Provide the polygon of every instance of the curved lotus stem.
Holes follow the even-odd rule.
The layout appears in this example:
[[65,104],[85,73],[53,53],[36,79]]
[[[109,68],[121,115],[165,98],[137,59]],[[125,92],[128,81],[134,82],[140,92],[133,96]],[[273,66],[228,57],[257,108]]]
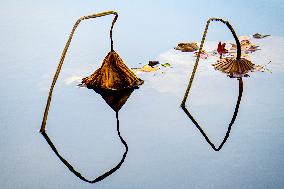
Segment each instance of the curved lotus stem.
[[71,42],[74,34],[81,21],[89,19],[94,18],[100,17],[112,14],[115,15],[114,19],[113,19],[110,31],[111,47],[111,51],[113,51],[113,46],[112,31],[115,23],[118,17],[118,13],[114,11],[106,11],[108,12],[104,12],[81,17],[76,21],[72,29],[68,39],[62,52],[61,57],[58,64],[57,69],[53,78],[53,79],[49,92],[43,118],[41,127],[40,132],[43,132],[45,129],[49,109],[53,91],[57,80],[59,76],[62,66],[64,62],[65,57]]
[[236,42],[237,46],[237,55],[236,59],[239,60],[240,60],[241,56],[241,46],[238,38],[236,34],[236,33],[233,28],[229,22],[219,18],[210,18],[207,22],[203,35],[200,46],[197,56],[195,64],[191,75],[190,80],[188,85],[184,96],[181,105],[181,107],[184,107],[191,87],[193,82],[194,78],[198,65],[203,46],[205,41],[206,37],[210,22],[213,21],[219,21],[225,24],[231,32]]
[[235,40],[237,47],[237,55],[236,59],[239,60],[240,60],[241,56],[241,47],[240,42],[235,31],[232,26],[229,22],[219,18],[212,18],[208,20],[213,21],[219,21],[225,24],[228,28],[232,34]]
[[239,78],[239,93],[237,101],[234,112],[233,116],[230,123],[229,124],[226,134],[223,140],[219,146],[220,147],[216,147],[214,144],[209,138],[203,130],[202,128],[194,118],[189,112],[184,105],[182,108],[186,114],[191,120],[197,128],[201,133],[205,139],[212,148],[212,149],[216,151],[220,151],[221,150],[223,146],[226,142],[229,137],[230,132],[233,125],[236,119],[238,112],[242,96],[243,90],[243,83],[242,78]]
[[127,144],[121,136],[120,134],[119,125],[118,112],[116,112],[117,125],[117,129],[118,135],[121,141],[125,147],[125,151],[121,160],[117,165],[110,170],[103,174],[99,176],[95,179],[94,180],[90,180],[84,177],[80,172],[76,171],[74,167],[65,159],[61,155],[56,148],[50,139],[45,131],[41,132],[41,133],[49,145],[56,155],[61,161],[61,162],[65,164],[72,173],[82,180],[89,183],[95,183],[101,181],[112,174],[113,173],[120,168],[124,161],[126,157],[128,150],[128,146]]

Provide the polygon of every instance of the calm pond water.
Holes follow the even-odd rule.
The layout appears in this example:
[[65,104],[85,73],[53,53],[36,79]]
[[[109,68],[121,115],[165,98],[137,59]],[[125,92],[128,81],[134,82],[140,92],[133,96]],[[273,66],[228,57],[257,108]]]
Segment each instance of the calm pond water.
[[[20,2],[14,1],[0,1],[0,14],[3,19],[0,25],[0,73],[1,77],[0,86],[0,163],[0,180],[1,188],[101,188],[142,189],[161,188],[165,189],[204,188],[278,189],[283,187],[284,165],[284,131],[283,127],[284,117],[284,65],[284,26],[282,22],[284,5],[282,1],[241,1],[237,2],[217,1],[192,2],[184,1],[140,1],[113,1],[76,3],[67,1],[33,1],[25,0]],[[48,119],[46,135],[40,135],[39,130],[49,88],[61,52],[74,22],[78,17],[105,10],[117,10],[120,16],[114,31],[115,48],[129,67],[138,67],[152,60],[158,60],[163,63],[169,62],[173,68],[163,68],[164,73],[137,74],[146,82],[138,89],[133,91],[118,114],[120,134],[127,144],[127,155],[125,146],[118,135],[116,114],[100,95],[92,90],[77,87],[78,79],[89,75],[98,68],[109,49],[108,31],[112,18],[111,16],[82,23],[74,38],[54,92]],[[191,53],[178,52],[172,49],[177,43],[185,41],[200,41],[206,20],[210,17],[220,17],[228,19],[240,35],[251,35],[257,32],[271,34],[271,37],[259,40],[253,39],[253,43],[260,46],[261,50],[252,54],[251,58],[254,63],[264,65],[271,61],[268,67],[273,73],[263,72],[251,73],[249,77],[243,78],[243,92],[239,92],[239,81],[216,71],[212,67],[213,59],[201,61],[184,111],[180,106],[195,60]],[[223,25],[214,23],[210,28],[205,48],[214,47],[218,41],[232,41],[230,34]],[[228,132],[228,127],[236,109],[238,111],[226,142],[219,151],[214,150],[213,144],[217,149]],[[83,180],[93,180],[114,168],[113,173],[100,182],[92,184]]]

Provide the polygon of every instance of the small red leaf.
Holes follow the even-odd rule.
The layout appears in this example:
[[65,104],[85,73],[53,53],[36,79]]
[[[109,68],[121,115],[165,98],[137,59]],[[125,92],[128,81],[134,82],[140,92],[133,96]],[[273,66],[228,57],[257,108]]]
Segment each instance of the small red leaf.
[[228,52],[226,48],[225,50],[225,47],[226,43],[223,43],[223,45],[220,41],[218,44],[217,50],[218,54],[222,55],[224,53]]

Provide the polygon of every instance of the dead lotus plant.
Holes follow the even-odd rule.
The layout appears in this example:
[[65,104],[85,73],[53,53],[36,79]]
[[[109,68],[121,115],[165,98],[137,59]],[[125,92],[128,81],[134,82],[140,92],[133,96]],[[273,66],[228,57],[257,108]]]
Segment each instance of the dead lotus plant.
[[143,84],[143,80],[139,78],[125,65],[119,55],[114,51],[112,33],[114,25],[118,17],[117,12],[113,11],[104,12],[81,17],[76,21],[72,29],[68,39],[66,43],[62,53],[50,88],[48,97],[44,113],[41,127],[40,132],[44,132],[48,115],[49,110],[52,97],[53,91],[61,70],[67,52],[72,40],[74,34],[81,21],[89,19],[101,17],[112,14],[115,16],[112,22],[110,33],[111,47],[111,51],[107,55],[103,61],[102,65],[90,76],[82,79],[82,85],[84,85],[95,90],[107,90],[116,91],[127,90],[136,88],[140,85]]
[[241,45],[235,31],[229,22],[219,18],[210,18],[207,22],[205,28],[201,42],[200,47],[198,51],[196,61],[192,72],[190,78],[186,91],[181,104],[182,107],[185,107],[185,103],[187,99],[189,92],[191,88],[198,65],[201,54],[203,49],[202,50],[205,41],[210,22],[213,21],[218,21],[224,24],[228,27],[234,38],[236,42],[237,50],[237,56],[232,58],[222,58],[215,64],[213,64],[214,68],[217,70],[227,74],[228,76],[233,77],[240,78],[244,76],[249,72],[252,71],[256,71],[259,66],[244,58],[241,58]]

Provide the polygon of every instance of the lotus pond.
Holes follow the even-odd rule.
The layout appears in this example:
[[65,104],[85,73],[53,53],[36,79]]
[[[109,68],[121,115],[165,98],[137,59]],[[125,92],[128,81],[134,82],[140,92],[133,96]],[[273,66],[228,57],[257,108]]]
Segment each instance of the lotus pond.
[[[0,1],[0,13],[2,20],[0,24],[0,73],[1,77],[0,110],[0,188],[10,189],[27,188],[94,188],[149,189],[153,188],[176,189],[195,188],[278,189],[283,187],[284,165],[284,99],[284,26],[282,22],[284,6],[283,1],[243,1],[232,3],[225,1],[212,2],[166,1],[115,1],[94,2],[44,1],[35,1],[26,0],[19,2],[13,1]],[[114,30],[114,47],[129,68],[140,68],[151,60],[159,62],[158,69],[152,72],[134,71],[145,82],[140,88],[123,95],[125,102],[117,114],[101,95],[92,90],[77,86],[83,77],[89,76],[100,66],[109,49],[109,28],[113,18],[107,17],[85,22],[81,25],[73,40],[54,91],[47,122],[45,135],[39,132],[49,88],[62,50],[74,22],[81,16],[107,10],[115,10],[120,14]],[[257,65],[266,66],[264,72],[252,72],[240,81],[214,69],[212,65],[217,62],[218,56],[211,56],[206,59],[201,59],[184,109],[180,106],[196,60],[193,52],[183,52],[173,49],[177,44],[183,42],[195,42],[199,45],[206,22],[209,17],[227,18],[234,27],[238,35],[249,36],[251,43],[259,46],[259,50],[248,54],[250,60]],[[209,52],[216,50],[219,42],[234,43],[233,38],[223,25],[215,23],[209,29],[204,48]],[[261,39],[256,39],[251,36],[257,32],[272,35]],[[106,173],[110,173],[100,181],[93,184],[88,182]],[[120,133],[116,133],[118,125]]]

